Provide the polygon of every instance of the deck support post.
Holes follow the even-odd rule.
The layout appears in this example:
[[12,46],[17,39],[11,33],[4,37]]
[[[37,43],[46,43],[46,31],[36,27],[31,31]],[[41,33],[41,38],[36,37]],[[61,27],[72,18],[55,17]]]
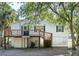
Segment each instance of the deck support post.
[[25,47],[25,37],[24,39],[24,49]]
[[6,37],[4,35],[4,48],[6,51]]

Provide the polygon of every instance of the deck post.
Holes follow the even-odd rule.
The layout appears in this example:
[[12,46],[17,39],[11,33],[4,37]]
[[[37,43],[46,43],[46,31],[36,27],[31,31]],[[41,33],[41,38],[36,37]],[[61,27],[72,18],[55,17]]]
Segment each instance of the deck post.
[[43,42],[45,48],[45,33],[44,31]]
[[24,39],[24,49],[25,47],[25,37]]
[[[8,46],[9,44],[9,35],[8,37]],[[9,49],[9,46],[8,47]]]
[[28,47],[28,37],[27,39],[27,49]]
[[6,37],[4,35],[4,48],[6,51]]
[[39,33],[39,49],[40,47],[40,31]]
[[23,49],[23,37],[21,40],[21,46]]

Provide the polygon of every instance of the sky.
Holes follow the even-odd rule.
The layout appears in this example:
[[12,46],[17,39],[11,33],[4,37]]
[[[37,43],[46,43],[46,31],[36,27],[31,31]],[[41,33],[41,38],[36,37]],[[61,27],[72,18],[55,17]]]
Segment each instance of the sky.
[[[12,2],[13,3],[9,5],[16,11],[19,11],[17,10],[21,8],[19,7],[23,4],[22,3]],[[23,17],[19,17],[19,20],[25,19]]]
[[22,4],[21,3],[13,2],[13,5],[10,5],[11,7],[17,11],[18,11],[18,10]]

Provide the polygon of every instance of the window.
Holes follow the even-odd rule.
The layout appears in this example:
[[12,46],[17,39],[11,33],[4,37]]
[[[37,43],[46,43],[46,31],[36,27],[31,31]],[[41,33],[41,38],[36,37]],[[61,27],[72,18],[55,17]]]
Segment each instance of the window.
[[28,26],[24,26],[24,30],[28,30],[30,28]]
[[29,26],[23,26],[23,33],[21,33],[25,36],[28,36],[29,34]]
[[24,31],[24,36],[29,36],[29,31]]
[[34,31],[34,26],[30,26],[29,29],[29,30]]
[[64,32],[64,26],[56,26],[56,32]]
[[45,29],[45,26],[35,26],[35,31],[43,31],[44,33]]

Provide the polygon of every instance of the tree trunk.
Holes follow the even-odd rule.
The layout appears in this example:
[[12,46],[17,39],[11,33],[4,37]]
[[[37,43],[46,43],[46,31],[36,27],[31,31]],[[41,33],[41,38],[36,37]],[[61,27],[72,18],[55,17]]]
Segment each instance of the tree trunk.
[[72,49],[75,50],[75,39],[74,34],[72,21],[70,21],[70,29],[72,42]]
[[77,34],[77,36],[76,45],[79,46],[79,34]]
[[3,37],[2,35],[3,39],[3,48],[6,49],[6,39],[4,35],[5,35],[4,28],[3,30]]

